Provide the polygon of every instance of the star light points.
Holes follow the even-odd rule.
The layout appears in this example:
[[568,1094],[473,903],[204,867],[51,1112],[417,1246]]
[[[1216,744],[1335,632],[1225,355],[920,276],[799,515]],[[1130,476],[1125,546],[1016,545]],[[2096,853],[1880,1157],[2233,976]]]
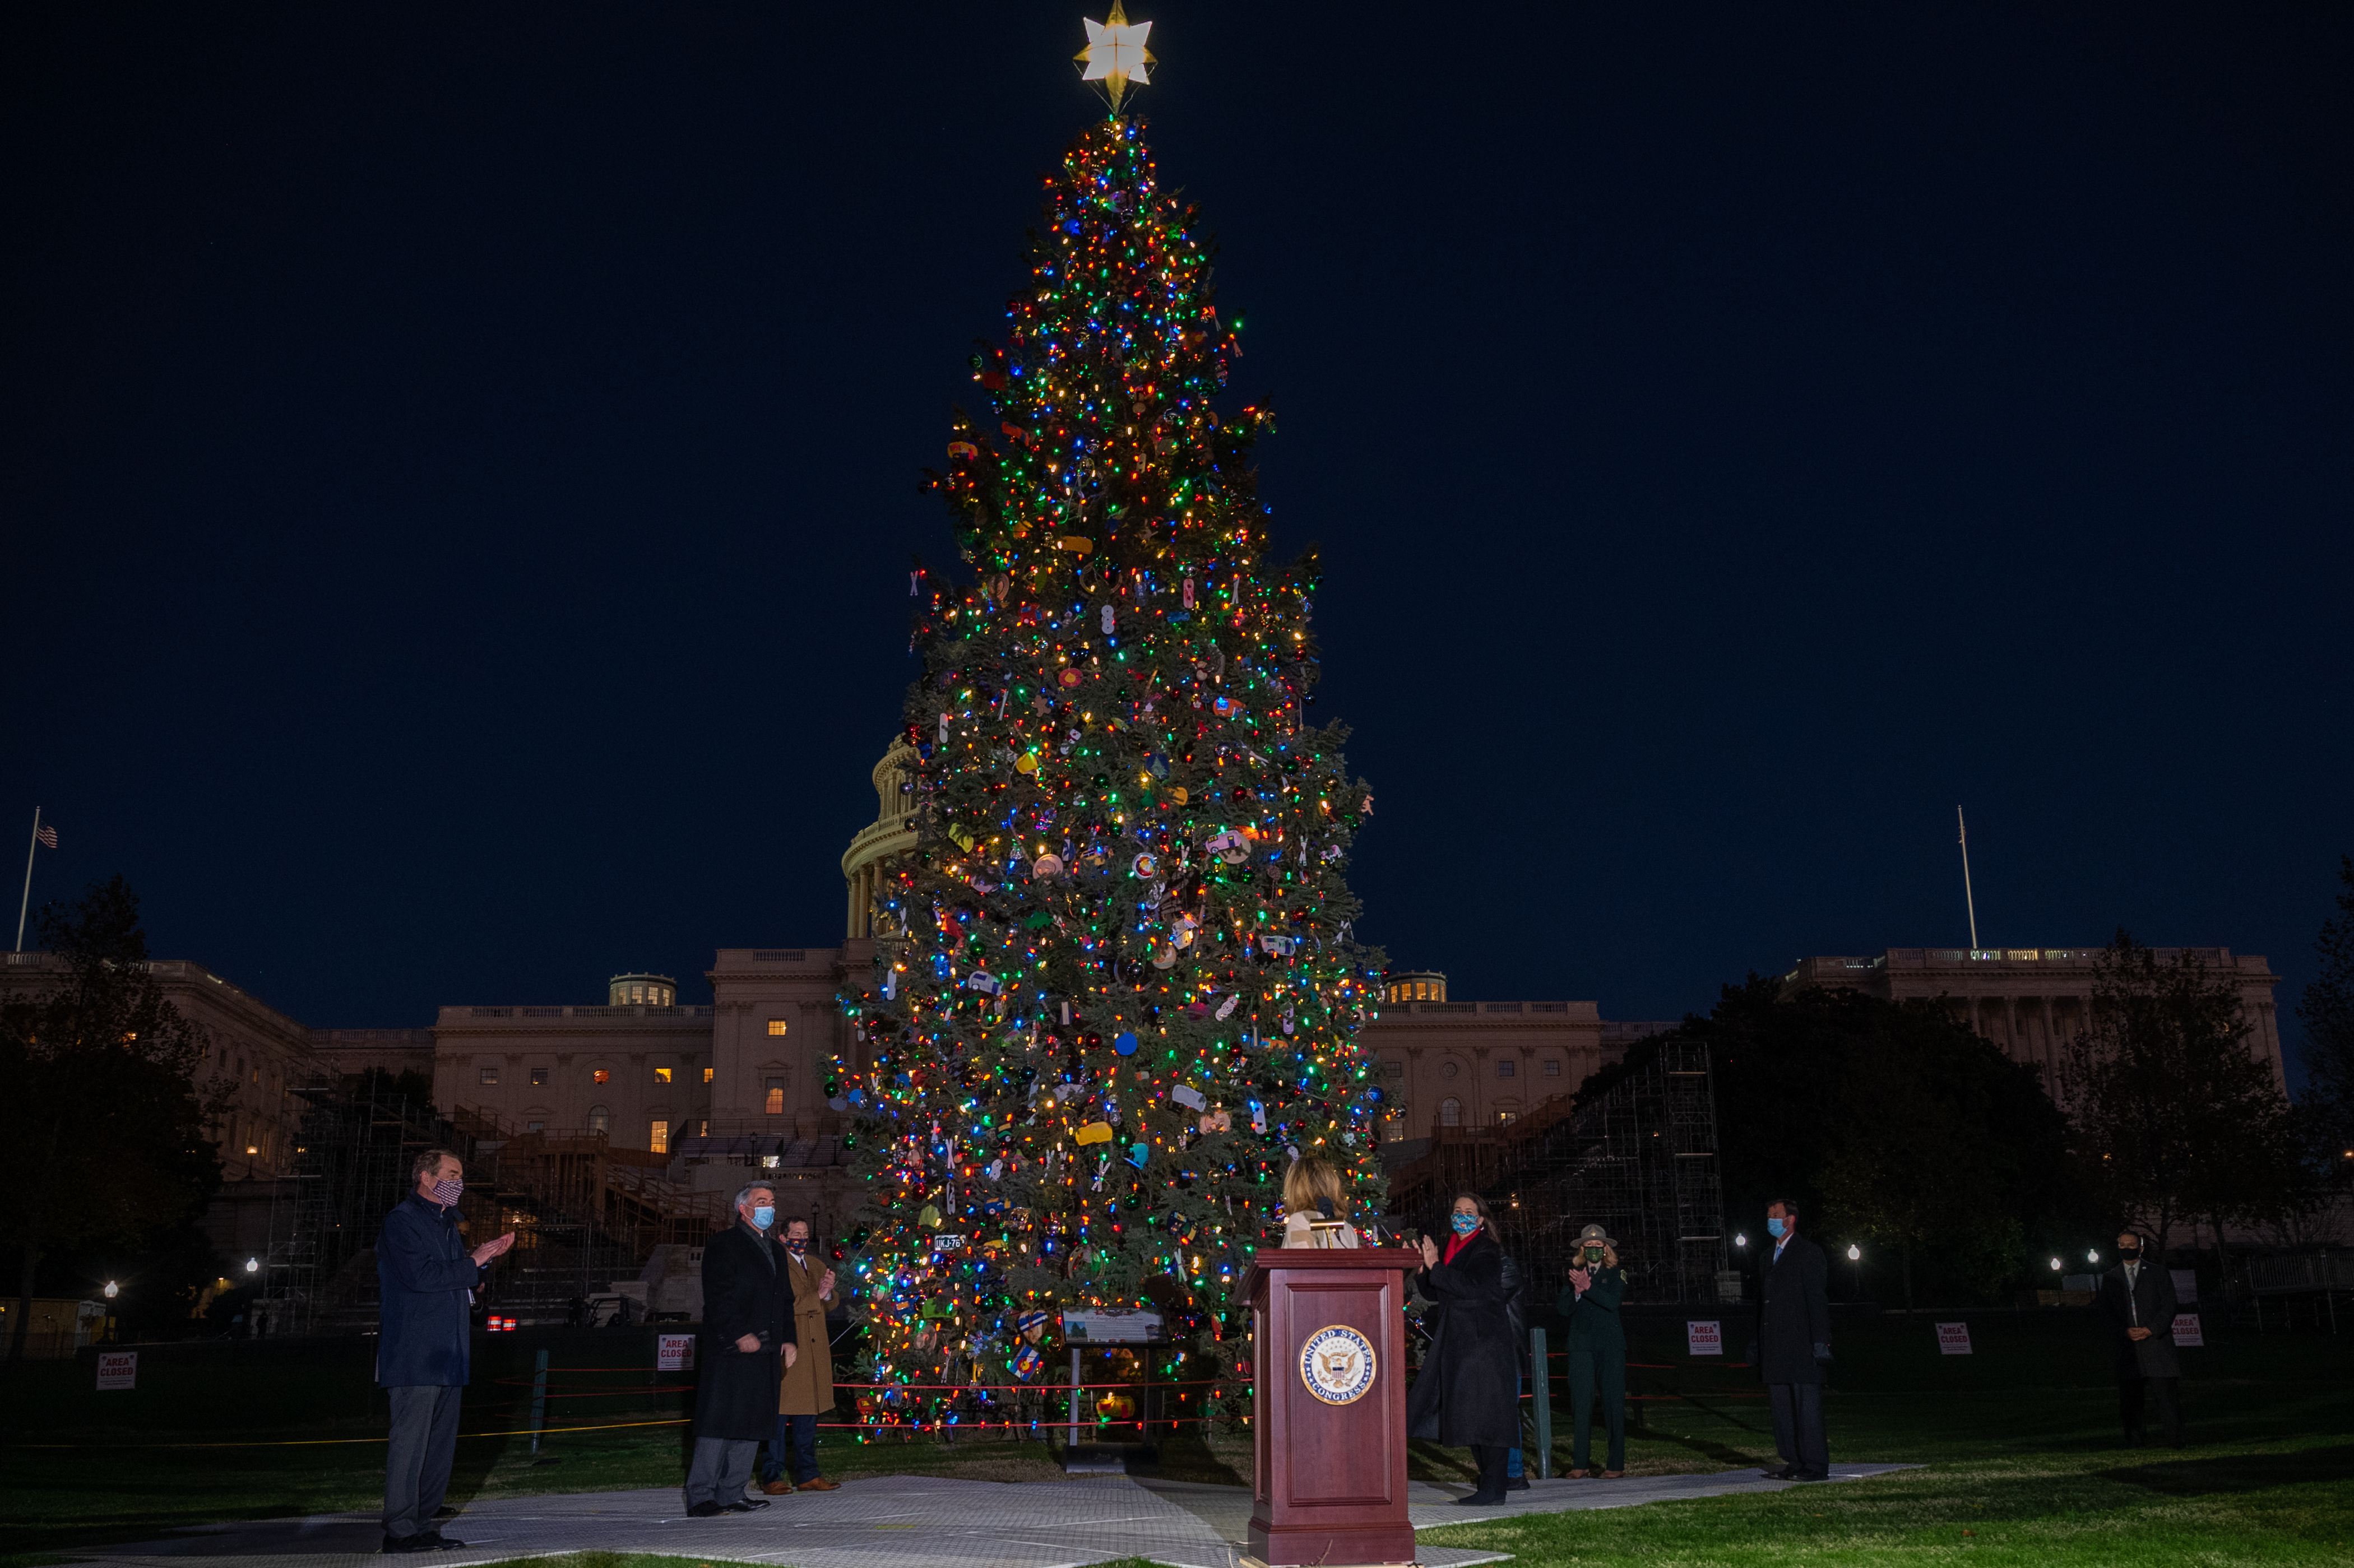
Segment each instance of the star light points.
[[1115,0],[1104,23],[1082,18],[1090,42],[1074,58],[1082,69],[1082,81],[1103,81],[1112,109],[1117,114],[1129,85],[1150,85],[1149,69],[1157,62],[1145,45],[1151,25],[1150,21],[1129,25],[1119,0]]

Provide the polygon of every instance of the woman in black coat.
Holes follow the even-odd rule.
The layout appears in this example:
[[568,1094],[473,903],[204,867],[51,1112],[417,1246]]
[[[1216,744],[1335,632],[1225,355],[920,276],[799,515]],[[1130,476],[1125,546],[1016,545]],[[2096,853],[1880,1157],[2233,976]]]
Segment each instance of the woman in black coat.
[[1426,1319],[1432,1340],[1407,1401],[1409,1436],[1471,1448],[1480,1474],[1478,1490],[1459,1502],[1489,1506],[1504,1501],[1508,1452],[1519,1443],[1518,1353],[1510,1321],[1511,1289],[1506,1278],[1509,1260],[1495,1238],[1485,1204],[1475,1193],[1458,1195],[1450,1216],[1452,1234],[1443,1247],[1426,1235],[1420,1242],[1426,1266],[1414,1276],[1414,1287],[1432,1304]]

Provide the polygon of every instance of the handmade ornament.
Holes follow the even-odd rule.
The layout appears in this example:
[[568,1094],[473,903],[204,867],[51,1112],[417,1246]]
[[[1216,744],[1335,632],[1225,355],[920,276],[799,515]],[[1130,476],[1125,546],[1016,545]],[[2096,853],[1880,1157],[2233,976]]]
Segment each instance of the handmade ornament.
[[1057,678],[1061,685],[1066,688],[1076,688],[1081,684],[1084,678],[1082,673],[1075,667],[1066,667],[1060,672]]
[[967,976],[965,982],[966,988],[982,994],[993,996],[999,993],[1000,984],[997,977],[988,971],[977,969]]
[[895,969],[885,969],[882,989],[882,994],[885,1001],[896,1000],[898,987],[898,971]]
[[1181,916],[1172,926],[1171,940],[1174,947],[1181,948],[1190,947],[1194,940],[1198,928],[1198,923],[1190,916]]
[[1181,579],[1181,600],[1183,609],[1190,610],[1194,608],[1195,580],[1190,574]]
[[1037,773],[1039,761],[1035,752],[1024,752],[1016,758],[1013,765],[1018,772],[1027,775]]
[[1087,1123],[1079,1128],[1074,1135],[1075,1142],[1082,1146],[1095,1143],[1109,1141],[1112,1136],[1112,1129],[1108,1123],[1100,1121]]
[[1143,1170],[1149,1161],[1150,1154],[1149,1146],[1141,1142],[1131,1144],[1127,1157],[1129,1163],[1140,1170]]
[[1169,1097],[1173,1102],[1197,1111],[1204,1110],[1207,1105],[1206,1097],[1196,1089],[1188,1085],[1177,1085],[1171,1088]]
[[1137,854],[1131,862],[1131,872],[1137,876],[1149,878],[1155,874],[1159,862],[1156,856],[1148,852]]
[[938,735],[939,742],[944,743],[949,739],[951,721],[951,715],[944,711],[938,715]]
[[1204,1134],[1231,1131],[1232,1121],[1230,1114],[1222,1108],[1211,1112],[1202,1117],[1199,1121],[1199,1130]]
[[1154,948],[1151,962],[1155,969],[1167,969],[1173,967],[1178,958],[1178,950],[1173,945],[1164,943]]
[[1172,801],[1178,806],[1184,806],[1190,799],[1189,792],[1184,787],[1179,786],[1170,788],[1168,794]]
[[1288,937],[1263,933],[1256,939],[1262,952],[1271,957],[1287,958],[1291,957],[1297,947],[1295,939]]
[[976,459],[980,454],[980,449],[972,442],[958,440],[948,443],[948,451],[950,456],[967,459]]
[[1236,705],[1227,697],[1221,695],[1214,698],[1212,705],[1213,710],[1221,717],[1231,716],[1236,710]]
[[1233,830],[1225,830],[1214,835],[1205,843],[1204,848],[1228,864],[1239,864],[1249,857],[1248,842],[1242,834]]
[[1215,1015],[1216,1019],[1222,1022],[1230,1018],[1236,1010],[1240,998],[1238,993],[1230,996],[1217,1008]]
[[1033,880],[1050,880],[1062,874],[1066,867],[1061,858],[1050,853],[1039,856],[1031,865],[1030,874]]
[[1101,607],[1100,620],[1101,632],[1108,637],[1116,632],[1116,622],[1114,607],[1108,603]]
[[917,1224],[929,1228],[937,1229],[941,1223],[942,1216],[936,1204],[928,1203],[917,1213]]
[[1120,1055],[1125,1056],[1135,1054],[1139,1045],[1138,1037],[1131,1032],[1122,1032],[1115,1037],[1113,1044],[1115,1051]]
[[1013,1369],[1017,1378],[1025,1382],[1037,1376],[1044,1367],[1044,1356],[1034,1346],[1025,1346],[1013,1357]]
[[1251,1102],[1250,1108],[1252,1115],[1252,1128],[1255,1132],[1263,1133],[1267,1130],[1267,1123],[1265,1107],[1257,1102]]
[[1083,557],[1091,553],[1094,547],[1093,540],[1077,536],[1066,536],[1058,539],[1057,546],[1059,549],[1076,554]]

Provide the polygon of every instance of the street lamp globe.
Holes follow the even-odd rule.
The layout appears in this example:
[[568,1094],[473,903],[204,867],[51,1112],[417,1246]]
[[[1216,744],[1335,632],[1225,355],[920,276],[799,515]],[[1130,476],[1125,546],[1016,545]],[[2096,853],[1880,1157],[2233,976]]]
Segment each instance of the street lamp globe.
[[258,1257],[249,1256],[245,1265],[245,1270],[249,1274],[258,1273],[260,1266]]
[[1747,1240],[1745,1233],[1737,1233],[1734,1241],[1735,1247],[1745,1248],[1747,1245]]
[[2050,1259],[2050,1266],[2053,1271],[2060,1271],[2063,1266],[2062,1260],[2059,1257],[2055,1256]]
[[1851,1262],[1860,1261],[1861,1253],[1858,1245],[1851,1244],[1847,1250],[1847,1256]]
[[103,1294],[106,1298],[111,1299],[116,1298],[119,1294],[119,1286],[115,1281],[110,1280],[105,1285],[103,1288]]
[[2099,1255],[2096,1249],[2088,1249],[2086,1255],[2086,1263],[2097,1265],[2099,1258]]

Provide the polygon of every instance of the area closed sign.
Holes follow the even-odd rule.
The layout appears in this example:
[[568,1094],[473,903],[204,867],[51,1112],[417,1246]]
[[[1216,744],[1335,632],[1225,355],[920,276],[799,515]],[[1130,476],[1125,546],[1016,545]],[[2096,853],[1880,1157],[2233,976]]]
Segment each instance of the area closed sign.
[[100,1352],[97,1359],[97,1391],[133,1390],[135,1386],[137,1355],[135,1351]]
[[1946,1355],[1970,1355],[1973,1351],[1967,1323],[1939,1323],[1935,1325],[1940,1352]]
[[2203,1335],[2200,1316],[2195,1313],[2179,1313],[2172,1322],[2171,1336],[2173,1344],[2180,1348],[2203,1348]]
[[683,1333],[663,1333],[658,1336],[658,1371],[681,1372],[694,1370],[695,1335]]
[[1688,1352],[1692,1355],[1720,1356],[1723,1354],[1721,1323],[1717,1320],[1688,1320]]

